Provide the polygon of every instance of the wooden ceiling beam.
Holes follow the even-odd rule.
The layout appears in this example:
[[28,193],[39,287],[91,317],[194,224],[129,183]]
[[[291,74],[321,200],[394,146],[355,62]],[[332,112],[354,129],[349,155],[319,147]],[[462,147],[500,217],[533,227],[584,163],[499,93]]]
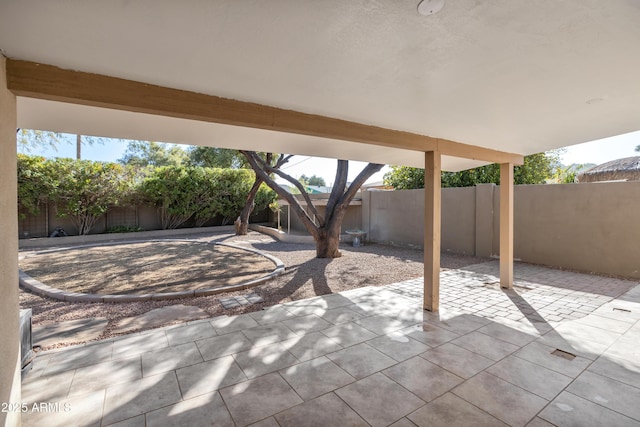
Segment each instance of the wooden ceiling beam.
[[472,159],[490,162],[522,164],[524,156],[407,132],[389,129],[318,115],[289,110],[253,103],[154,85],[113,77],[59,68],[55,66],[19,60],[6,59],[7,88],[19,96],[172,117],[306,135],[423,152],[438,151],[443,155]]

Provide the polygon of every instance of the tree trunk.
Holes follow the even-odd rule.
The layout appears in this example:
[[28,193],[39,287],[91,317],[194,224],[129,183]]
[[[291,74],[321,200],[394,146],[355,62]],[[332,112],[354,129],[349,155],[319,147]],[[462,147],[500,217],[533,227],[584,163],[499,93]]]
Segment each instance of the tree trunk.
[[[316,243],[316,254],[318,258],[336,258],[341,256],[339,249],[340,228],[347,208],[359,189],[369,177],[381,169],[383,165],[370,163],[362,170],[351,184],[347,186],[348,168],[348,160],[338,160],[338,166],[336,172],[336,178],[326,206],[324,216],[318,213],[305,189],[298,180],[278,169],[279,166],[271,167],[268,162],[261,160],[257,153],[249,151],[241,151],[245,156],[258,177],[289,203],[290,208],[300,219],[307,230],[313,237]],[[286,180],[300,190],[308,209],[312,211],[311,216],[302,206],[301,202],[281,186],[277,184],[270,174],[274,174]],[[279,159],[283,159],[283,154]],[[284,159],[288,160],[290,156]]]
[[240,221],[236,227],[236,235],[247,235],[248,231],[248,221],[245,219],[244,221],[242,216],[241,214]]
[[340,222],[335,222],[320,229],[315,241],[316,245],[316,254],[317,258],[337,258],[341,256],[341,252],[339,250],[340,228]]
[[255,205],[254,201],[258,191],[263,181],[256,177],[253,185],[248,195],[247,200],[239,218],[239,222],[236,226],[236,235],[245,235],[248,233],[249,217],[253,210]]

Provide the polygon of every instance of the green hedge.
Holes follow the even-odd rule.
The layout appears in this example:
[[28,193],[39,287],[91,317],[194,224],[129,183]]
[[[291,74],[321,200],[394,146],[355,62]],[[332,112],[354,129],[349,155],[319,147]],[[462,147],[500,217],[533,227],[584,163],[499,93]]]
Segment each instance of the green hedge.
[[[223,224],[230,223],[240,214],[254,180],[254,171],[243,169],[218,169],[182,166],[166,166],[146,169],[142,172],[119,164],[68,159],[49,159],[19,154],[18,159],[18,207],[20,212],[36,215],[45,202],[55,205],[58,216],[70,218],[78,228],[80,234],[88,234],[97,219],[114,206],[132,205],[140,201],[157,206],[163,229],[176,228],[192,218],[198,227],[213,218],[221,216]],[[255,211],[264,210],[275,199],[275,193],[263,184],[256,198]]]

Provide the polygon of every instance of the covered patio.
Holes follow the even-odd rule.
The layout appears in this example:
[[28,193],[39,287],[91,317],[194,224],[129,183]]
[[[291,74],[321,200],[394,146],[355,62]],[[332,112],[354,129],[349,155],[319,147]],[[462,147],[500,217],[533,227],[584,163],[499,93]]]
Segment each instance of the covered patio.
[[490,262],[441,273],[441,308],[438,315],[421,309],[422,280],[413,280],[380,287],[370,287],[274,306],[265,310],[231,317],[223,316],[150,331],[39,355],[23,386],[23,403],[56,402],[60,409],[49,412],[30,411],[23,415],[23,425],[146,426],[343,426],[459,426],[640,425],[640,355],[637,344],[640,337],[640,285],[634,282],[516,264],[514,289],[505,290],[498,287],[498,262]]
[[[0,250],[0,358],[0,402],[21,402],[18,327],[16,173],[16,128],[22,128],[328,157],[425,168],[424,276],[416,299],[397,292],[333,297],[353,301],[354,309],[375,319],[386,306],[395,322],[406,311],[414,323],[450,332],[451,341],[476,333],[476,329],[509,320],[500,314],[488,320],[474,312],[448,311],[448,296],[440,287],[440,208],[440,170],[457,171],[489,163],[500,163],[500,261],[491,283],[508,290],[481,289],[507,296],[513,287],[513,169],[525,155],[640,129],[638,73],[640,56],[632,55],[640,38],[640,10],[633,1],[587,2],[576,0],[539,4],[521,0],[477,4],[474,0],[450,2],[437,14],[425,16],[417,12],[417,2],[382,0],[357,3],[304,1],[289,2],[225,1],[186,5],[178,2],[145,0],[133,2],[59,2],[7,1],[0,4],[0,154],[0,214],[4,244]],[[255,346],[262,338],[249,333],[269,331],[242,326],[243,348],[249,361],[266,351],[268,360],[302,361],[293,353],[280,347]],[[182,400],[177,372],[160,373],[163,386],[143,378],[130,390],[156,389],[163,408]],[[88,347],[83,351],[105,363],[123,352],[135,358],[124,341],[105,345],[106,353]],[[291,398],[286,405],[258,411],[265,417],[234,418],[240,425],[256,421],[301,403],[301,397],[286,393]],[[501,388],[478,395],[490,398],[487,405],[503,405],[516,391]],[[400,403],[414,402],[399,419],[427,403],[428,397],[401,398],[409,389],[397,382]],[[140,410],[123,414],[156,410],[117,390],[113,392]],[[245,374],[234,390],[252,390],[260,381]],[[169,346],[166,330],[138,340]],[[103,423],[116,421],[115,411],[92,408]],[[361,379],[345,370],[358,381],[395,381],[377,371]],[[18,425],[19,414],[2,412],[0,424]],[[358,395],[358,382],[336,391],[335,395]],[[415,365],[412,377],[426,380],[429,371]],[[605,336],[619,343],[622,332],[607,329]],[[481,403],[454,391],[455,396],[481,408]],[[287,317],[305,309],[276,308]],[[330,396],[318,406],[342,405]],[[352,408],[361,418],[370,421],[376,417]],[[534,340],[544,340],[546,335],[535,327]],[[216,337],[226,326],[210,324]],[[228,402],[224,409],[234,417],[237,411]],[[274,372],[260,378],[272,378],[286,389]],[[456,322],[477,327],[455,330]],[[183,405],[200,407],[198,401],[184,400]],[[523,419],[505,419],[516,426]],[[465,360],[451,352],[448,359]],[[364,385],[369,393],[380,389]],[[276,328],[293,339],[284,327]],[[118,378],[115,373],[100,379]],[[532,408],[542,404],[535,398]]]

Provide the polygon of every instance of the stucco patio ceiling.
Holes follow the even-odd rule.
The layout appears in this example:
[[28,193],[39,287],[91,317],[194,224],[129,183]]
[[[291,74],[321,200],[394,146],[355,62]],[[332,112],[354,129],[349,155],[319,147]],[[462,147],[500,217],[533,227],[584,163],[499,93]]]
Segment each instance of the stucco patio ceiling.
[[[636,77],[640,64],[640,4],[635,0],[493,1],[449,0],[438,14],[427,17],[417,14],[417,0],[325,1],[310,0],[282,1],[237,0],[176,2],[167,0],[67,1],[4,0],[0,5],[0,48],[6,57],[265,105],[423,135],[524,155],[640,129],[640,86]],[[285,152],[417,166],[424,165],[424,155],[416,150],[402,149],[177,118],[18,97],[19,126],[78,133]],[[444,170],[461,170],[481,163],[476,160],[444,156],[441,163]]]

